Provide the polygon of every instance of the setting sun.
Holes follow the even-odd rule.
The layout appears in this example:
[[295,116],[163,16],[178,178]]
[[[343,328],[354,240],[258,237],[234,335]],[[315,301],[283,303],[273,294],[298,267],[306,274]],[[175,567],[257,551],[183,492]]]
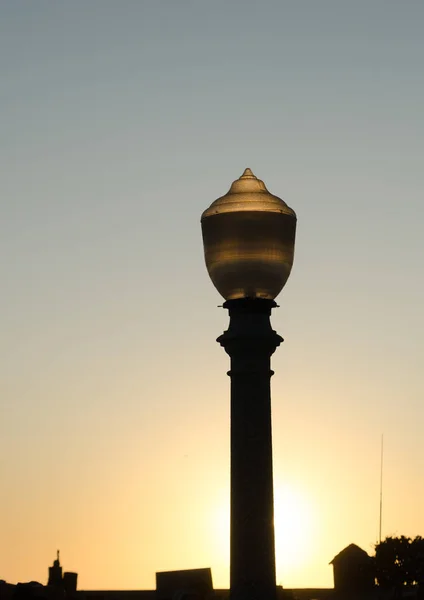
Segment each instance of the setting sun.
[[314,508],[306,493],[289,485],[276,483],[274,495],[274,512],[277,582],[282,578],[292,574],[298,570],[304,568],[308,561],[310,555],[314,550],[314,541],[316,517]]
[[[276,480],[274,494],[274,515],[277,583],[281,584],[291,579],[296,579],[307,568],[312,555],[316,552],[317,520],[316,509],[312,500],[305,491],[290,484],[284,484]],[[230,536],[230,497],[221,491],[210,521],[210,539],[214,550],[220,558],[214,566],[214,576],[219,580],[226,579],[228,575]]]

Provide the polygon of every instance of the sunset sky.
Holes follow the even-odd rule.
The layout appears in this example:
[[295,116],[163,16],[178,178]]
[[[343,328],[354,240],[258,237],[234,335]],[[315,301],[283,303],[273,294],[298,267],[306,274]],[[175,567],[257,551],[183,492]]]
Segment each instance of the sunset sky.
[[205,270],[199,216],[248,167],[297,212],[298,227],[294,268],[272,317],[273,326],[286,340],[273,357],[273,417],[277,582],[287,587],[332,586],[332,570],[328,562],[352,541],[371,553],[378,536],[380,439],[385,433],[383,534],[424,535],[424,196],[424,3],[419,0],[119,0],[5,0],[0,3],[0,230],[1,324],[0,347],[0,580],[47,582],[47,568],[60,547],[64,569],[78,572],[80,589],[154,589],[156,571],[211,566],[215,588],[229,586],[229,398],[228,357],[214,340],[228,326],[228,315]]

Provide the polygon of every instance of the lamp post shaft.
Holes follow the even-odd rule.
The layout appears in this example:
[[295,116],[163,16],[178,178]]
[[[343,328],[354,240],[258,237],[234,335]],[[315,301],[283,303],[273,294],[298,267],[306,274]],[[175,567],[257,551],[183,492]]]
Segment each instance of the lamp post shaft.
[[231,525],[230,600],[276,600],[274,524],[270,377],[273,373],[270,368],[270,357],[283,339],[271,328],[270,319],[271,310],[276,305],[273,300],[244,298],[227,301],[224,305],[230,312],[230,322],[228,330],[216,340],[225,348],[231,359],[231,369],[228,374],[231,378]]

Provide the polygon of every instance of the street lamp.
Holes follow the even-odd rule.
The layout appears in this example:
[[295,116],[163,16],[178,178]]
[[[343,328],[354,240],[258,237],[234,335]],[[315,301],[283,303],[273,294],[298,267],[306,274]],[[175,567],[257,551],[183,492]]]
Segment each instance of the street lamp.
[[219,292],[226,300],[223,306],[229,310],[230,319],[229,328],[217,340],[229,355],[231,360],[231,449],[231,497],[230,600],[275,600],[276,592],[274,531],[270,378],[273,373],[270,368],[270,359],[276,348],[283,340],[270,326],[271,309],[277,306],[274,300],[287,281],[293,263],[296,221],[296,214],[281,199],[269,193],[263,182],[255,177],[250,169],[246,169],[241,177],[233,183],[228,193],[214,201],[202,215],[201,220],[206,266],[213,283]]

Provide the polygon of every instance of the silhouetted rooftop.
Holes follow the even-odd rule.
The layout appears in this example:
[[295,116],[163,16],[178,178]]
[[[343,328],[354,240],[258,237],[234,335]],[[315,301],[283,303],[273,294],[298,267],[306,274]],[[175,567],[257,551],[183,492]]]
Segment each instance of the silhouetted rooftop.
[[372,559],[365,551],[355,544],[352,543],[345,548],[339,553],[335,556],[329,564],[334,564],[342,560],[350,560],[353,558],[365,561],[371,561]]

